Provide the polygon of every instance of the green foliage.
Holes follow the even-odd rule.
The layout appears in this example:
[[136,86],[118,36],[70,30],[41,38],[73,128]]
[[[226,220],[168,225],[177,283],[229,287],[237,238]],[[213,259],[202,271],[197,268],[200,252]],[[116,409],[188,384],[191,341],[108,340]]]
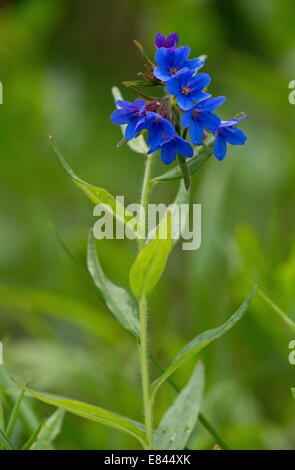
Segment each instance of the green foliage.
[[160,223],[154,238],[145,246],[141,249],[130,271],[130,277],[129,275],[131,289],[136,297],[139,298],[143,295],[149,295],[156,285],[164,271],[169,254],[173,246],[172,238],[172,216],[170,211],[168,210]]
[[199,352],[214,340],[224,335],[228,331],[243,317],[249,306],[256,289],[255,286],[248,296],[235,313],[221,326],[204,332],[196,337],[185,346],[181,350],[170,365],[165,371],[152,385],[152,392],[154,396],[159,388],[169,377],[172,374],[182,365],[188,360],[195,356]]
[[136,336],[139,334],[139,330],[138,309],[132,297],[124,289],[113,284],[105,275],[99,262],[95,245],[95,240],[91,231],[88,241],[87,260],[88,269],[96,286],[100,290],[108,308],[122,325]]
[[64,409],[57,409],[45,422],[38,431],[36,439],[30,447],[29,446],[30,450],[47,450],[52,448],[52,443],[61,432],[65,413]]
[[161,450],[180,450],[184,449],[194,428],[197,421],[204,389],[204,372],[202,363],[199,363],[195,369],[189,381],[176,398],[174,402],[165,414],[160,423],[155,434],[154,443],[155,449]]
[[99,407],[78,401],[43,393],[42,393],[27,389],[31,395],[39,400],[65,410],[71,413],[75,414],[84,418],[130,434],[145,446],[144,434],[141,429],[141,426],[135,425],[133,421],[112,412],[103,409]]

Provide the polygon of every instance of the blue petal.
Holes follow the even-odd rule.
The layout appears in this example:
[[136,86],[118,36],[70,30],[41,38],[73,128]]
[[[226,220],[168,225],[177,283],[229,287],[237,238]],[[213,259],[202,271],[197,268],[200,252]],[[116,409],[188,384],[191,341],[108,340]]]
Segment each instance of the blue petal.
[[171,79],[172,75],[171,73],[167,72],[167,70],[165,69],[159,68],[161,67],[156,67],[153,71],[154,76],[159,80],[163,81],[167,81],[167,80]]
[[176,140],[177,152],[184,157],[189,158],[191,158],[193,155],[193,150],[190,144],[186,140],[181,138],[182,137],[177,137]]
[[196,102],[200,102],[206,98],[212,97],[210,96],[212,95],[208,93],[203,91],[196,90],[190,94],[191,98]]
[[178,66],[183,67],[190,53],[190,47],[186,46],[182,46],[174,51],[175,53],[174,61],[174,65]]
[[181,93],[181,87],[179,79],[176,77],[174,78],[170,78],[166,83],[166,88],[169,94],[174,95],[179,95],[177,94]]
[[225,158],[226,154],[226,143],[225,139],[221,134],[217,134],[214,143],[213,148],[213,152],[216,158],[221,161]]
[[134,104],[136,107],[137,108],[141,111],[143,111],[145,109],[146,105],[146,101],[142,99],[135,99]]
[[122,100],[117,100],[116,103],[116,105],[122,108],[126,107],[129,108],[133,108],[134,106],[134,104],[128,101]]
[[126,112],[126,110],[122,109],[121,109],[113,111],[110,117],[111,121],[115,124],[119,124],[120,125],[128,123],[128,122],[130,119],[130,113]]
[[176,99],[177,102],[181,109],[186,110],[192,108],[193,104],[193,99],[191,96],[182,94],[179,94]]
[[225,128],[227,129],[223,131],[226,141],[232,145],[244,145],[247,139],[247,137],[240,129],[236,128]]
[[165,44],[166,40],[164,35],[160,33],[157,33],[155,37],[155,47],[159,48],[161,47],[165,47]]
[[172,163],[175,160],[176,156],[176,148],[171,141],[161,146],[161,158],[164,164],[168,165]]
[[162,47],[158,49],[157,50],[155,56],[155,60],[160,69],[169,69],[171,65],[171,63],[174,57],[174,52],[169,49]]
[[161,143],[163,139],[163,131],[155,126],[150,129],[149,128],[148,142],[148,146],[151,148],[158,148]]
[[192,70],[196,71],[203,67],[205,63],[205,61],[204,59],[196,58],[195,59],[191,59],[186,61],[185,64],[185,66]]
[[189,128],[190,136],[192,141],[194,145],[201,145],[203,138],[203,129],[199,122],[193,119]]
[[128,124],[125,131],[125,138],[126,140],[130,140],[134,138],[137,133],[136,131],[136,127],[138,122],[138,119],[136,118],[132,119],[131,119]]
[[203,73],[198,73],[195,77],[194,75],[193,86],[193,90],[201,90],[208,86],[209,85],[211,81],[211,77],[207,74]]
[[193,108],[189,110],[184,111],[183,116],[182,114],[181,125],[184,127],[189,127],[192,121],[192,110]]
[[166,47],[175,47],[177,46],[179,41],[179,37],[177,33],[175,32],[169,35],[166,40]]
[[198,105],[198,109],[200,109],[203,111],[210,112],[215,110],[225,102],[226,98],[222,96],[223,97],[217,97],[208,99],[201,101]]
[[220,118],[216,115],[210,112],[201,112],[199,116],[200,123],[201,123],[204,128],[210,131],[217,131],[220,125]]

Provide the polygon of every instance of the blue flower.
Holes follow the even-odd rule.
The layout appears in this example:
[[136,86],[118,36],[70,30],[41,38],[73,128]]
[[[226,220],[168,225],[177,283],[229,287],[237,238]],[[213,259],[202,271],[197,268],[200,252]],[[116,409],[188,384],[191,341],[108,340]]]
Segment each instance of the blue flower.
[[172,136],[176,134],[176,132],[171,122],[169,121],[159,114],[152,112],[147,112],[144,122],[138,124],[136,128],[136,133],[144,129],[148,129],[148,138],[147,142],[149,147],[154,149],[159,147],[159,146],[163,140],[164,135],[168,135]]
[[146,102],[141,99],[136,99],[133,103],[126,101],[120,100],[116,101],[117,106],[121,108],[116,110],[112,113],[110,118],[113,123],[121,125],[123,124],[127,124],[125,132],[125,139],[130,140],[134,138],[138,132],[136,128],[140,124],[144,121],[146,113]]
[[198,73],[197,75],[193,75],[193,73],[189,68],[185,68],[177,72],[175,77],[166,82],[166,86],[168,93],[176,96],[176,100],[178,104],[182,109],[186,110],[190,109],[195,101],[199,101],[212,95],[202,91],[211,81],[210,75],[203,73]]
[[183,46],[177,49],[162,47],[158,48],[155,55],[155,59],[157,66],[153,72],[155,77],[162,81],[166,81],[175,76],[178,71],[186,67],[194,72],[204,66],[205,60],[198,58],[189,60],[188,57],[190,53],[190,48],[187,46]]
[[223,104],[226,98],[224,97],[218,97],[216,98],[208,98],[203,100],[196,104],[190,109],[185,111],[183,114],[181,123],[183,127],[188,127],[189,129],[191,139],[194,145],[201,145],[203,138],[203,129],[210,131],[217,131],[221,123],[221,119],[211,112],[213,111]]
[[176,134],[174,135],[166,136],[165,140],[163,140],[159,146],[155,148],[151,148],[148,153],[153,153],[157,150],[160,150],[161,154],[161,158],[164,164],[169,165],[175,160],[177,153],[184,157],[189,158],[193,156],[193,150],[190,144],[185,140]]
[[158,48],[162,47],[167,48],[174,48],[174,50],[177,46],[179,41],[179,37],[177,33],[172,33],[165,38],[164,34],[158,33],[155,38],[155,47]]
[[218,160],[222,160],[225,158],[227,149],[227,143],[234,145],[244,145],[248,137],[239,129],[236,126],[238,122],[247,117],[246,115],[239,118],[226,121],[221,121],[221,124],[219,128],[215,133],[215,141],[213,147],[213,151],[215,156]]

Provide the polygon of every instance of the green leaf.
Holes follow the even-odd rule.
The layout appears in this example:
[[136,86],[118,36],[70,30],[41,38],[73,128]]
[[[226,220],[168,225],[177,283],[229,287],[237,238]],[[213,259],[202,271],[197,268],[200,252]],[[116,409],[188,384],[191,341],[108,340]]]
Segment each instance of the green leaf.
[[37,439],[39,434],[44,426],[44,423],[41,423],[29,438],[22,447],[21,450],[29,450],[33,444],[34,444]]
[[[140,135],[131,140],[127,142],[127,144],[134,152],[146,155],[148,151],[148,148],[142,135],[140,133]],[[123,100],[123,98],[119,88],[115,87],[112,88],[112,93],[115,101],[119,100]],[[120,126],[122,130],[123,136],[125,135],[125,131],[126,125],[121,125],[123,126]]]
[[27,390],[32,396],[41,401],[47,403],[94,422],[102,424],[127,433],[131,435],[139,441],[144,446],[146,446],[144,432],[133,422],[122,416],[99,407],[87,403],[49,394],[42,393],[27,389]]
[[61,409],[57,409],[46,421],[42,427],[41,431],[39,432],[36,440],[30,448],[30,450],[45,450],[50,449],[52,444],[56,437],[60,434],[62,426],[65,413],[65,410]]
[[0,442],[6,451],[7,450],[16,450],[12,443],[5,433],[0,429]]
[[19,396],[15,404],[10,416],[6,430],[6,436],[10,439],[12,435],[14,430],[15,425],[20,413],[20,407],[24,396],[26,384],[22,387],[22,388],[19,394]]
[[78,301],[66,298],[66,297],[49,292],[35,289],[30,289],[22,287],[12,287],[0,284],[0,306],[7,308],[20,310],[22,312],[35,313],[39,314],[40,312],[66,320],[86,329],[106,341],[112,345],[116,343],[116,324],[109,318],[107,314],[98,310],[85,305]]
[[172,237],[172,220],[171,211],[168,210],[160,223],[154,239],[152,240],[140,250],[132,267],[131,267],[129,279],[131,288],[135,296],[139,298],[143,295],[148,295],[156,285],[165,269],[168,257],[173,245],[171,235]]
[[[209,158],[212,154],[213,150],[213,143],[211,142],[205,147],[197,148],[195,151],[195,156],[191,158],[186,161],[188,172],[191,175],[197,172],[204,164]],[[151,182],[158,182],[175,180],[183,178],[183,174],[178,164],[163,174],[156,177]]]
[[204,389],[204,372],[202,363],[199,363],[195,369],[189,381],[176,398],[174,402],[163,417],[155,434],[154,445],[156,450],[183,450],[185,447],[197,421]]
[[125,224],[131,221],[134,221],[134,215],[125,210],[124,206],[106,190],[103,188],[97,187],[84,181],[77,176],[62,156],[55,143],[52,137],[50,137],[50,141],[56,157],[60,165],[75,184],[78,188],[82,190],[89,200],[96,205],[103,205],[104,209],[111,215],[115,217],[119,221]]
[[108,308],[111,311],[122,326],[130,331],[137,336],[139,335],[139,318],[137,306],[132,297],[122,288],[115,285],[105,276],[98,259],[94,238],[92,232],[90,232],[87,251],[87,266],[95,284],[100,290]]
[[152,393],[154,396],[159,388],[171,374],[175,372],[179,367],[194,356],[214,340],[224,335],[228,331],[242,318],[249,306],[257,287],[255,286],[245,300],[234,314],[221,326],[204,332],[196,337],[185,346],[181,350],[170,365],[165,371],[152,385]]
[[295,388],[291,388],[291,391],[294,399],[295,401]]
[[[173,246],[179,241],[181,233],[186,226],[188,221],[189,212],[185,213],[185,216],[181,217],[181,220],[179,217],[175,217],[175,213],[179,211],[179,206],[186,204],[189,204],[190,200],[190,188],[188,191],[185,187],[183,180],[181,180],[179,184],[179,188],[175,199],[172,205],[172,232]],[[147,243],[153,238],[157,230],[157,227],[149,232],[148,236]]]

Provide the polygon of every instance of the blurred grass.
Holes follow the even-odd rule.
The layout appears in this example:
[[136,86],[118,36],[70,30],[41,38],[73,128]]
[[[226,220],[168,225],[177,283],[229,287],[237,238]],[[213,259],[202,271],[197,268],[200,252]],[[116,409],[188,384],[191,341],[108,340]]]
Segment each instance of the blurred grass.
[[[140,389],[136,351],[130,338],[119,328],[62,249],[49,227],[52,222],[83,264],[88,230],[93,223],[92,206],[70,183],[52,157],[46,137],[53,134],[71,165],[83,179],[125,196],[128,203],[137,201],[142,173],[142,157],[115,145],[121,138],[120,132],[108,119],[114,107],[110,89],[124,80],[132,79],[142,67],[141,57],[132,44],[133,39],[139,39],[152,55],[154,33],[178,31],[183,44],[190,44],[193,55],[208,54],[206,71],[212,75],[211,93],[228,96],[221,115],[226,120],[242,110],[250,114],[243,126],[250,139],[244,148],[232,148],[223,164],[211,159],[194,179],[193,196],[203,207],[202,246],[197,252],[183,252],[178,248],[172,256],[164,279],[152,297],[151,339],[153,351],[166,365],[183,344],[201,331],[222,323],[256,282],[283,311],[295,321],[294,192],[294,107],[288,103],[288,82],[295,78],[295,33],[289,22],[295,13],[295,5],[291,0],[205,1],[88,0],[87,5],[82,0],[4,1],[0,9],[0,77],[4,87],[4,104],[0,106],[0,202],[0,282],[10,291],[12,300],[26,306],[26,311],[11,307],[1,286],[0,337],[5,338],[4,359],[9,372],[20,380],[33,377],[32,388],[58,393],[91,402],[141,420]],[[288,345],[293,336],[267,304],[257,297],[245,319],[231,333],[204,352],[207,386],[204,410],[233,448],[286,449],[295,448],[294,407],[289,387],[294,386],[294,370],[288,362]],[[55,443],[59,449],[91,449],[134,448],[134,440],[119,433],[72,416],[66,416],[64,430]],[[102,262],[107,275],[123,287],[128,285],[128,272],[135,254],[135,246],[129,241],[101,241]],[[109,342],[59,318],[46,315],[46,307],[52,306],[52,313],[65,313],[46,295],[71,303],[75,312],[91,312],[91,320],[97,316],[93,329],[114,334]],[[191,448],[211,448],[212,438],[198,425],[190,444]],[[174,198],[177,184],[163,184],[155,188],[154,199],[168,201]],[[174,399],[173,391],[166,385],[159,396],[157,415],[159,419],[168,401]],[[192,363],[174,376],[178,386],[185,383],[192,369]],[[40,418],[52,410],[30,400]],[[27,297],[34,292],[44,292],[43,305]],[[156,172],[165,170],[159,161]],[[123,90],[127,99],[132,96]]]

